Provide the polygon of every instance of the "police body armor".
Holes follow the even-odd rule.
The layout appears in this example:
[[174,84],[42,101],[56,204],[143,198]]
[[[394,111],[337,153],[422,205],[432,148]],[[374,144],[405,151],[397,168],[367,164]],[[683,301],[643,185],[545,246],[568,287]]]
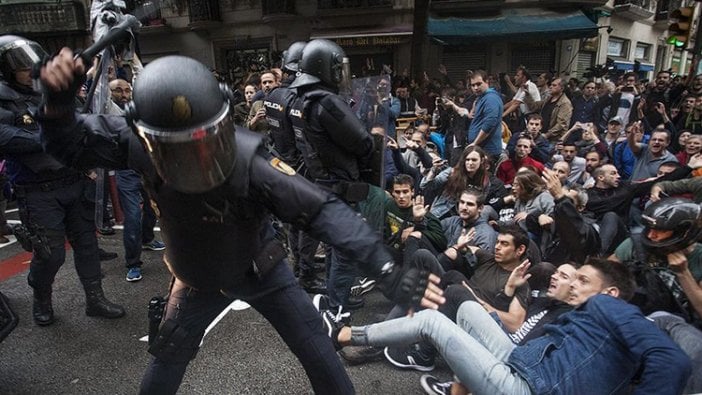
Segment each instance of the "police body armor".
[[[49,181],[76,175],[76,171],[67,168],[51,156],[43,152],[36,152],[12,156],[8,165],[8,174],[14,182],[24,183]],[[0,82],[0,122],[39,134],[39,128],[34,118],[41,98],[40,94],[33,92],[23,93],[19,92],[4,82]]]
[[333,132],[341,136],[348,130],[362,126],[355,117],[348,106],[336,95],[328,91],[320,89],[315,89],[298,96],[290,110],[290,117],[299,147],[303,146],[302,155],[313,179],[317,181],[358,181],[360,176],[359,159],[347,151],[340,149],[339,145],[330,138],[331,131],[323,130],[317,125],[325,120],[336,125],[338,130]]
[[158,204],[154,208],[165,231],[162,235],[168,248],[165,253],[165,261],[171,272],[179,279],[193,288],[212,291],[234,290],[249,277],[259,275],[281,260],[286,254],[279,242],[265,237],[268,212],[250,192],[250,178],[252,164],[258,150],[263,150],[262,137],[238,128],[236,135],[236,163],[233,171],[224,184],[204,193],[184,193],[177,191],[160,181],[147,180],[147,186],[151,195]]
[[270,129],[271,137],[275,148],[277,152],[284,161],[295,168],[299,167],[301,160],[301,156],[296,144],[295,133],[291,122],[288,117],[288,113],[296,97],[295,91],[283,87],[279,87],[272,90],[265,98],[263,103],[266,109],[266,115]]

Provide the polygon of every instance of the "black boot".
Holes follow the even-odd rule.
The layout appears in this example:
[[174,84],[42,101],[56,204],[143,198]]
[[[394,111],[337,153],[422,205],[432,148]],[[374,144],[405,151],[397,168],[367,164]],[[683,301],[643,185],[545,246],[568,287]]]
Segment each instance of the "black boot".
[[84,287],[86,295],[86,316],[98,316],[108,318],[118,318],[125,315],[125,311],[123,307],[117,304],[111,302],[105,298],[101,284],[99,279],[84,284]]
[[307,292],[313,294],[326,294],[327,292],[326,282],[318,278],[312,270],[304,270],[300,269],[299,285]]
[[51,325],[54,321],[54,315],[52,305],[52,288],[46,289],[34,289],[33,294],[33,318],[35,323],[40,326],[44,326]]

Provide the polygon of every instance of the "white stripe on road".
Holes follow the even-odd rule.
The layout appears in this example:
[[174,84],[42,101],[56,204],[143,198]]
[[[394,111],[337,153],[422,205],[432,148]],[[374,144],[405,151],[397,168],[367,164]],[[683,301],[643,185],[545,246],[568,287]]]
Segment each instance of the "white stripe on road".
[[[250,308],[249,304],[243,301],[239,300],[235,300],[220,313],[210,324],[206,329],[202,340],[200,346],[204,343],[204,339],[208,332],[213,328],[231,311],[239,311],[244,310]],[[139,341],[148,342],[148,334],[139,339]]]

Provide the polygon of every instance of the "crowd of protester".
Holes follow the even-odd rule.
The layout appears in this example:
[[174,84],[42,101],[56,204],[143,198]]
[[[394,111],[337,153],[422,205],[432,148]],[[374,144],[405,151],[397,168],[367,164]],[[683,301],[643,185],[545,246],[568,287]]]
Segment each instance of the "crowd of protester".
[[[543,326],[567,311],[579,311],[587,298],[574,296],[587,280],[581,270],[596,272],[602,286],[589,296],[605,293],[634,303],[660,327],[658,346],[668,347],[670,338],[692,359],[692,376],[677,389],[686,392],[702,392],[702,342],[702,260],[697,256],[702,247],[697,241],[702,224],[698,203],[702,201],[702,183],[698,182],[702,160],[702,76],[685,79],[662,70],[651,81],[641,80],[635,72],[591,80],[567,79],[545,73],[533,76],[522,66],[511,76],[469,70],[464,80],[451,81],[444,67],[439,67],[439,78],[409,79],[407,74],[365,78],[361,84],[370,97],[356,113],[372,134],[381,135],[385,141],[382,210],[360,207],[370,223],[381,225],[386,246],[398,262],[407,264],[417,257],[442,279],[448,302],[439,310],[456,324],[461,325],[461,305],[469,300],[487,313],[515,347],[547,332]],[[454,371],[456,382],[445,383],[426,374],[420,381],[428,393],[461,393],[461,382],[472,377],[451,362],[451,352],[425,335],[391,342],[391,348],[373,347],[371,341],[347,342],[340,354],[351,363],[363,363],[384,358],[397,367],[429,372],[440,354]],[[373,286],[361,278],[352,290],[351,309],[362,306],[362,295]],[[648,388],[655,375],[647,365],[645,372],[625,384]],[[604,265],[623,266],[626,277],[616,286]],[[257,87],[255,77],[240,84],[246,87],[246,108],[250,107],[250,87]],[[687,378],[684,362],[672,367]],[[613,361],[620,350],[608,344]],[[252,109],[243,125],[257,118]],[[387,319],[402,315],[394,308]],[[607,293],[608,285],[619,290]],[[392,324],[384,330],[393,334]]]

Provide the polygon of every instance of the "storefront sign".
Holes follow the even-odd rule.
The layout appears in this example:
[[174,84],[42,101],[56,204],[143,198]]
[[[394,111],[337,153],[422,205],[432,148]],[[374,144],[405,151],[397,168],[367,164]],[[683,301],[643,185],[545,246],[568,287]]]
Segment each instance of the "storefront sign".
[[343,47],[362,46],[379,46],[396,45],[408,42],[408,39],[404,38],[407,36],[373,36],[369,37],[338,38],[335,41],[337,44]]

